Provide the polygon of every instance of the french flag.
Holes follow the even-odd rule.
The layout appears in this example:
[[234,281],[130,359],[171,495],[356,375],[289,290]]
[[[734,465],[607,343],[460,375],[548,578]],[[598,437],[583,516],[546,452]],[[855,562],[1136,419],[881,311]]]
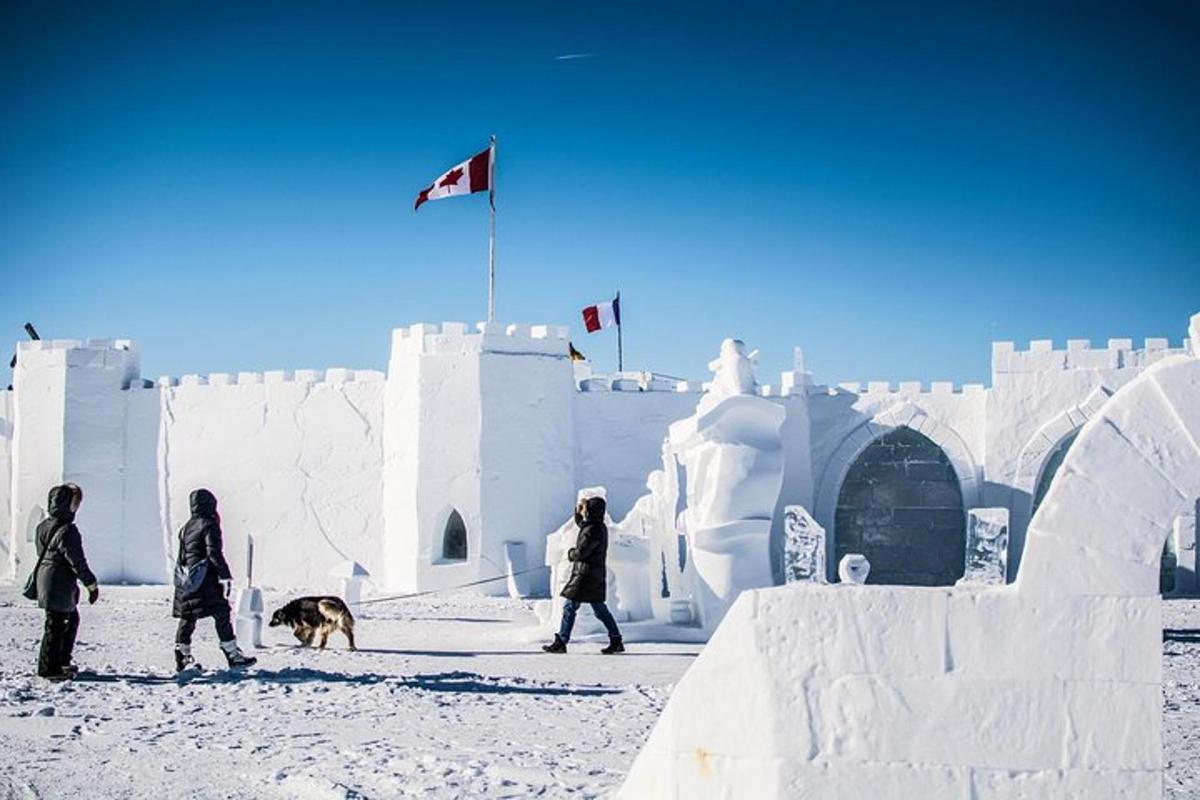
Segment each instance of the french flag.
[[598,331],[602,329],[620,325],[620,305],[619,295],[610,302],[606,302],[584,308],[582,312],[585,328],[590,333]]

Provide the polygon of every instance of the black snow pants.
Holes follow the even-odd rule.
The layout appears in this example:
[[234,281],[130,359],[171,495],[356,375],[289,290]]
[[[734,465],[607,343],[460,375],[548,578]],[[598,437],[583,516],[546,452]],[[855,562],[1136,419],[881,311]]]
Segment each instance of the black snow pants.
[[[226,642],[234,640],[235,636],[231,621],[231,612],[227,605],[224,610],[215,612],[212,615],[220,642]],[[198,620],[194,618],[180,617],[178,624],[176,638],[176,644],[190,645],[195,628]]]
[[59,612],[46,610],[44,632],[40,648],[38,664],[38,675],[42,677],[50,677],[61,674],[62,670],[71,663],[73,650],[80,622],[80,616],[77,610],[69,612]]

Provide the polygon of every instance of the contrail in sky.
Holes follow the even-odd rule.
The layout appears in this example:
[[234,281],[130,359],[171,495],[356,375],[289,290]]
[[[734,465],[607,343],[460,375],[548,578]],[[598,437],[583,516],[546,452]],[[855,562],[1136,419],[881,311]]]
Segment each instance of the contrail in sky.
[[573,60],[586,59],[594,57],[596,53],[568,53],[554,56],[554,60],[564,61]]

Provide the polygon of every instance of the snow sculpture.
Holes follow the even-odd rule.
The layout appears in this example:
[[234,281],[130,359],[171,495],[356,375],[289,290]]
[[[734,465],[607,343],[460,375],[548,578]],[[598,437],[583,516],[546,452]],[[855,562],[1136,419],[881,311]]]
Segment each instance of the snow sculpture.
[[357,606],[361,601],[363,583],[369,576],[369,572],[358,562],[351,560],[345,560],[337,564],[329,571],[329,575],[339,580],[340,597],[352,608],[352,613],[359,614]]
[[245,646],[251,646],[257,648],[263,648],[262,635],[264,605],[261,591],[258,587],[248,586],[238,592],[237,599],[235,604],[236,612],[234,623],[236,638]]
[[976,508],[968,511],[967,537],[964,575],[958,583],[967,584],[1002,584],[1006,583],[1009,536],[1009,512],[1007,508]]
[[259,648],[263,647],[262,632],[264,606],[261,589],[253,585],[254,536],[247,536],[246,557],[246,587],[238,592],[235,605],[236,614],[234,620],[236,638],[245,645]]
[[[571,573],[571,563],[567,556],[569,550],[577,543],[578,528],[573,515],[546,538],[545,563],[551,570],[551,596],[556,598],[565,585]],[[586,487],[578,491],[576,501],[577,507],[580,502],[592,497],[600,497],[607,500],[607,493],[605,487]],[[606,514],[606,524],[610,523]]]
[[1115,392],[1083,426],[1029,527],[1028,544],[1014,584],[919,587],[798,584],[744,593],[674,691],[618,794],[622,797],[727,798],[804,796],[816,800],[850,797],[996,800],[1017,797],[1157,798],[1162,796],[1161,601],[1157,594],[1161,551],[1174,519],[1194,508],[1200,484],[1200,357],[1179,355],[1162,358]]
[[[556,628],[561,617],[563,604],[561,592],[570,576],[572,567],[567,553],[576,545],[579,529],[573,515],[546,538],[545,563],[550,569],[550,600],[537,605],[537,615],[542,625]],[[628,552],[615,534],[616,527],[607,513],[604,520],[609,529],[608,573],[608,597],[610,609],[619,620],[629,620],[628,609],[613,606],[614,593],[619,599],[621,579],[629,580],[629,566],[632,556],[620,563]],[[577,625],[578,635],[585,635],[599,629],[599,624],[588,614],[579,618]],[[576,505],[592,496],[608,499],[605,487],[588,487],[578,491]],[[636,592],[626,587],[626,596],[636,596]]]
[[722,344],[720,356],[709,365],[715,372],[710,390],[701,398],[695,414],[669,426],[668,448],[686,470],[686,507],[682,518],[687,538],[689,568],[694,571],[693,596],[700,624],[712,632],[742,590],[773,585],[768,536],[782,483],[783,456],[780,430],[786,413],[785,408],[753,393],[755,387],[754,362],[757,352],[746,355],[743,342],[727,338]]
[[528,564],[527,553],[525,542],[519,541],[504,541],[506,587],[510,598],[530,597],[533,593],[533,584],[531,572],[531,568]]
[[708,391],[698,404],[697,413],[704,413],[728,397],[739,395],[750,395],[754,393],[756,385],[755,369],[759,355],[757,350],[747,354],[745,350],[745,344],[740,340],[728,338],[721,343],[718,358],[709,363],[707,368],[715,374]]
[[[664,448],[663,469],[652,471],[646,481],[648,493],[637,500],[629,513],[615,526],[616,540],[621,548],[617,555],[618,603],[630,612],[629,619],[633,621],[651,618],[676,624],[688,624],[692,618],[688,596],[690,591],[680,565],[679,537],[676,530],[676,508],[678,501],[678,468],[672,455]],[[639,548],[635,559],[632,555],[635,547]],[[680,605],[688,606],[685,614]]]
[[[693,628],[689,638],[711,634],[741,590],[773,585],[768,538],[782,482],[783,456],[780,431],[786,412],[782,406],[755,395],[754,353],[747,355],[744,343],[729,338],[722,343],[720,356],[709,365],[716,375],[693,415],[670,425],[663,447],[663,469],[650,472],[646,484],[648,490],[618,524],[609,520],[609,606],[621,622],[649,621]],[[546,564],[551,567],[553,600],[538,607],[539,620],[545,625],[554,625],[562,604],[558,596],[571,570],[565,554],[574,543],[577,531],[573,518],[547,537]],[[687,478],[686,508],[678,515],[681,466]],[[816,541],[807,556],[813,564],[824,561],[823,545]],[[578,499],[606,495],[603,486],[580,490]],[[804,511],[811,532],[821,530]],[[685,540],[686,558],[682,558],[681,537]]]
[[839,579],[842,583],[860,585],[865,584],[870,570],[870,562],[864,555],[855,553],[844,555],[839,563],[838,570]]
[[787,505],[784,510],[784,531],[785,535],[784,556],[785,583],[802,582],[826,583],[826,532],[802,505]]

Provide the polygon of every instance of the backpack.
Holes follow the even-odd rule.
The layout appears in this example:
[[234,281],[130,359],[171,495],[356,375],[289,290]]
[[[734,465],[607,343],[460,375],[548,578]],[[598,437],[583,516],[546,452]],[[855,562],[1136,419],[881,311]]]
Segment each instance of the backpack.
[[56,544],[61,544],[61,536],[69,523],[59,524],[48,540],[46,548],[41,552],[23,588],[22,594],[27,600],[38,600],[37,574],[46,554],[57,548]]
[[209,560],[206,558],[189,567],[184,567],[184,555],[181,529],[180,536],[180,548],[174,571],[174,585],[180,596],[185,598],[197,594],[202,586],[207,575]]

